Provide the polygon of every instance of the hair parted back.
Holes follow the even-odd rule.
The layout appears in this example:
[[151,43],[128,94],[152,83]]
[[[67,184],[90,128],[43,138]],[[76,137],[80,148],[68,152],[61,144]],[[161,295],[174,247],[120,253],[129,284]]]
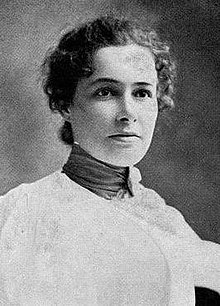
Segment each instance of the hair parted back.
[[[45,58],[42,66],[43,82],[43,88],[49,100],[49,106],[52,111],[61,113],[69,108],[73,101],[74,94],[79,80],[90,76],[93,72],[93,57],[96,51],[101,48],[111,46],[122,46],[132,44],[136,44],[150,49],[154,57],[158,77],[157,96],[159,110],[174,107],[172,96],[174,89],[174,82],[176,74],[176,69],[174,61],[171,58],[168,45],[160,41],[156,32],[150,29],[145,29],[135,23],[123,18],[115,18],[112,16],[103,16],[91,21],[87,22],[78,28],[74,29],[63,35],[57,47],[48,53]],[[72,145],[74,141],[70,122],[65,121],[60,131],[60,138],[65,144]]]

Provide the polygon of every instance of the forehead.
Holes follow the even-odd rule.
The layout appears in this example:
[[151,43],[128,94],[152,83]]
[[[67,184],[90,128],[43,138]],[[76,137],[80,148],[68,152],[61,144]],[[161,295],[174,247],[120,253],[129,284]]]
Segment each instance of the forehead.
[[155,63],[153,55],[149,49],[137,45],[115,46],[100,48],[94,56],[94,66],[95,70],[92,78],[103,76],[115,76],[122,79],[129,75],[130,77],[143,78],[148,78],[157,79],[157,75],[155,67]]

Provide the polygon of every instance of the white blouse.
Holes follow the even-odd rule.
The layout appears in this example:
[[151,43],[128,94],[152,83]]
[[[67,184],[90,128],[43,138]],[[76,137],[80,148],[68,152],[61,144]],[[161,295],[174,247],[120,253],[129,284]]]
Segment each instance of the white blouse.
[[194,286],[203,286],[220,292],[220,245],[201,240],[185,221],[182,215],[175,209],[165,204],[164,200],[152,190],[144,188],[139,182],[139,175],[134,168],[132,178],[135,196],[131,198],[120,200],[106,200],[75,183],[64,174],[58,171],[34,183],[21,185],[0,198],[0,305],[27,306],[40,305],[44,306],[93,305],[110,305],[191,306],[195,305]]

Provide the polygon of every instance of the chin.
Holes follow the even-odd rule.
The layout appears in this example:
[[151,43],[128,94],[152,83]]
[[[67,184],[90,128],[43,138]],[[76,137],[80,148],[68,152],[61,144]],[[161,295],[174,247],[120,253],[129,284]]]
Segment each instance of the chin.
[[89,153],[95,158],[101,161],[109,164],[114,166],[123,167],[129,167],[133,166],[142,160],[146,153],[147,153],[149,146],[145,144],[143,147],[143,145],[139,145],[126,147],[120,148],[122,147],[111,148],[113,147],[105,147],[105,149],[104,150],[102,146],[98,151],[96,146],[96,150],[85,150]]
[[131,144],[129,143],[119,143],[109,146],[105,147],[105,150],[101,150],[100,149],[99,154],[101,153],[102,157],[102,160],[107,162],[108,163],[116,166],[123,167],[133,166],[140,162],[143,158],[147,152],[150,146],[151,141],[135,141],[137,142]]
[[133,166],[142,160],[142,159],[146,153],[147,152],[133,152],[133,154],[122,154],[116,155],[108,160],[108,163],[116,166],[125,167],[129,167]]

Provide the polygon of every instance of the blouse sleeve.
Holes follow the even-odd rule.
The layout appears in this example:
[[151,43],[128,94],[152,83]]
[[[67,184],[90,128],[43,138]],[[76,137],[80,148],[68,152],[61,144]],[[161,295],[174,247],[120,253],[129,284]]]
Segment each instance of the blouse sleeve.
[[13,189],[6,194],[2,196],[0,196],[0,305],[2,305],[6,306],[11,305],[11,304],[8,299],[5,288],[5,278],[3,270],[4,266],[4,258],[2,258],[4,253],[4,247],[5,249],[4,243],[2,238],[4,230],[7,224],[8,219],[9,219],[14,207],[15,207],[17,202],[19,198],[22,193],[23,185],[20,185],[20,186],[14,189]]
[[209,288],[216,291],[220,294],[220,245],[209,241],[201,241],[200,243],[191,248],[191,252],[189,254],[189,259],[193,267],[194,272],[195,286]]
[[202,240],[190,226],[187,222],[182,214],[177,209],[166,204],[164,200],[155,192],[151,190],[146,190],[142,201],[144,208],[142,212],[144,219],[150,226],[150,231],[154,237],[168,254],[172,257],[178,257],[186,262],[187,266],[191,267],[191,271],[193,272],[195,286],[208,288],[216,291],[220,294],[220,244]]
[[195,286],[208,288],[214,290],[220,294],[220,245],[216,243],[209,241],[202,240],[194,231],[189,225],[186,221],[182,214],[175,209],[173,209],[168,206],[169,213],[173,214],[174,220],[173,224],[177,223],[176,224],[178,230],[176,231],[177,235],[176,237],[178,241],[176,247],[178,248],[177,253],[181,254],[185,256],[185,260],[191,265],[194,277],[194,282]]
[[194,278],[195,286],[201,287],[205,287],[216,291],[220,294],[220,245],[216,243],[209,241],[202,240],[190,226],[186,221],[182,214],[176,209],[166,204],[166,213],[167,217],[175,230],[175,235],[178,241],[177,246],[179,246],[178,251],[180,255],[185,253],[185,258],[192,267]]
[[161,206],[157,213],[156,212],[157,217],[152,219],[157,221],[157,226],[163,227],[165,223],[168,229],[170,225],[170,231],[164,227],[163,231],[167,233],[166,237],[170,237],[167,239],[173,239],[176,243],[175,248],[177,254],[185,256],[186,261],[191,265],[194,277],[195,286],[201,287],[205,287],[216,291],[220,294],[220,245],[209,241],[202,240],[190,226],[187,222],[184,217],[177,209],[165,204],[164,200],[159,197],[154,192],[154,201],[158,203],[158,207]]

